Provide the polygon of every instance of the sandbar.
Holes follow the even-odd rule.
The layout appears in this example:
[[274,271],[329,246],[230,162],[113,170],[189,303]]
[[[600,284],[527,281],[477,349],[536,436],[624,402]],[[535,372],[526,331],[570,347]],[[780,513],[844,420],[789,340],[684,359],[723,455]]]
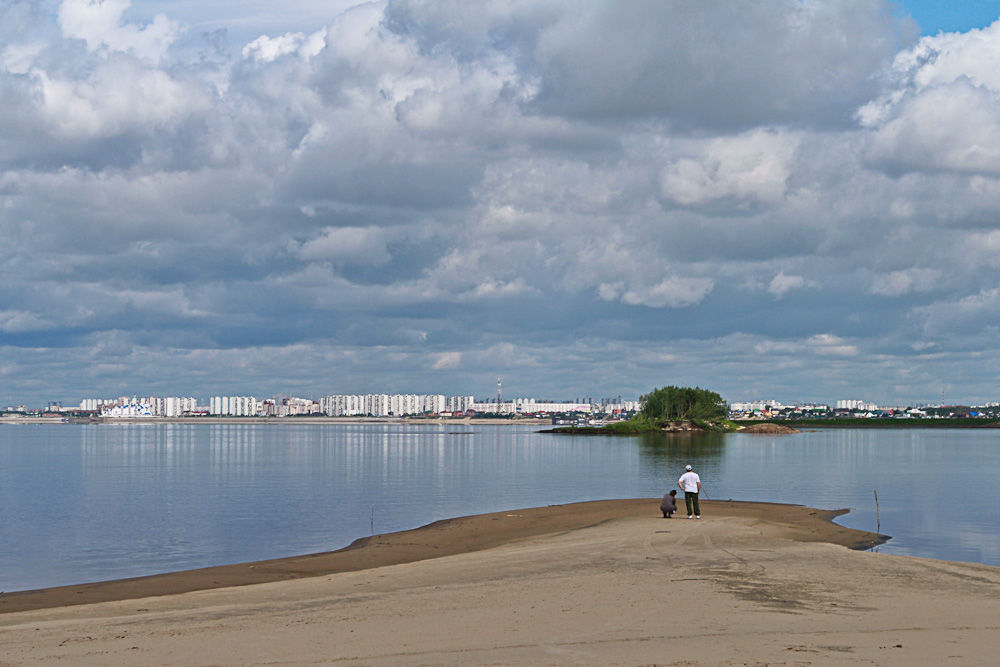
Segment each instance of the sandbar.
[[37,664],[65,661],[69,664],[412,664],[849,665],[993,664],[1000,641],[1000,568],[874,553],[883,536],[847,529],[830,521],[841,512],[772,504],[704,500],[702,519],[661,518],[656,499],[631,499],[523,509],[440,521],[415,530],[365,538],[338,552],[0,596],[0,664]]

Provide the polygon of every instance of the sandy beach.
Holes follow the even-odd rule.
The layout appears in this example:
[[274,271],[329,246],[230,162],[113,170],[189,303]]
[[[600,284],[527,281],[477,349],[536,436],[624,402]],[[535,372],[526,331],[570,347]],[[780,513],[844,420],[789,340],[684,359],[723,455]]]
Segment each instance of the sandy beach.
[[853,665],[993,664],[1000,644],[1000,568],[896,556],[846,548],[878,543],[876,535],[846,529],[830,522],[837,512],[759,503],[703,502],[703,519],[661,518],[654,498],[532,508],[443,521],[415,530],[368,538],[338,552],[103,583],[0,595],[0,664],[319,664],[400,664]]

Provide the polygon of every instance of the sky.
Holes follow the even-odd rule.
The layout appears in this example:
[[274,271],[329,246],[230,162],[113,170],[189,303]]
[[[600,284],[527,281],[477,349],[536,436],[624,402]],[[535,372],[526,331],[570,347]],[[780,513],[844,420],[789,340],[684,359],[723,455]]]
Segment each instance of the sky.
[[499,376],[506,396],[633,398],[667,384],[708,387],[729,400],[832,401],[855,398],[891,405],[1000,401],[1000,2],[777,1],[514,1],[502,3],[408,0],[369,3],[243,0],[222,3],[112,0],[0,1],[0,406],[128,395],[320,395],[375,392],[492,396]]

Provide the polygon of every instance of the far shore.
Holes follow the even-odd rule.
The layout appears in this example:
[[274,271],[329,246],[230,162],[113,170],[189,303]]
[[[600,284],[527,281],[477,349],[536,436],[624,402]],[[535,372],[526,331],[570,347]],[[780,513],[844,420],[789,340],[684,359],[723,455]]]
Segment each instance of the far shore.
[[552,423],[551,419],[529,418],[439,417],[343,417],[317,416],[273,417],[200,416],[178,417],[94,417],[90,418],[68,417],[35,417],[5,416],[0,418],[0,424],[194,424],[244,424],[293,425],[300,424],[325,425],[389,424],[422,425],[547,425]]
[[[341,417],[321,416],[263,417],[208,416],[158,417],[93,417],[0,415],[0,425],[51,424],[187,424],[298,425],[304,424],[333,426],[366,424],[425,425],[441,425],[552,426],[552,418],[515,417],[511,418],[481,417]],[[896,429],[919,428],[1000,429],[1000,421],[974,418],[951,419],[831,419],[785,420],[743,419],[732,421],[738,428],[731,432],[739,432],[747,427],[771,424],[798,429]],[[556,434],[583,435],[638,435],[638,432],[621,432],[606,428],[587,426],[556,426],[544,432]],[[661,432],[688,433],[700,430],[683,427],[665,428]]]

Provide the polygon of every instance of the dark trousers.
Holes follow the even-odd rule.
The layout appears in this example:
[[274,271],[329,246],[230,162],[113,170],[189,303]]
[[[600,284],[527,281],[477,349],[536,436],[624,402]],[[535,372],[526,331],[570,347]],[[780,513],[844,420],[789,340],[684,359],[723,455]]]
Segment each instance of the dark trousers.
[[699,494],[696,492],[689,492],[685,491],[685,500],[687,511],[689,516],[693,514],[696,515],[700,515],[699,502]]

